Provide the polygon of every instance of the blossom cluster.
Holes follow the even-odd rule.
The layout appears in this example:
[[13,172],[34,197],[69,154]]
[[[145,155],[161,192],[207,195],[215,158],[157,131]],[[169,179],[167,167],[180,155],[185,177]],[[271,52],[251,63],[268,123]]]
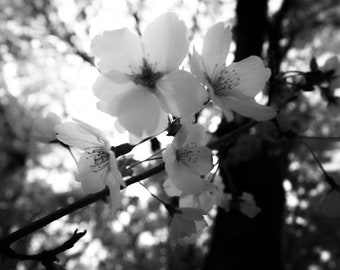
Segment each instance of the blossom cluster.
[[[133,140],[140,139],[157,134],[168,127],[169,119],[180,119],[181,125],[174,136],[172,143],[167,146],[162,155],[168,177],[164,184],[164,188],[169,196],[178,196],[180,200],[179,206],[169,211],[172,218],[172,236],[176,239],[190,238],[197,232],[205,227],[204,217],[215,204],[228,211],[231,204],[237,202],[240,211],[251,217],[255,216],[260,210],[255,204],[254,198],[249,194],[244,194],[238,198],[224,192],[224,186],[216,183],[215,179],[216,173],[211,173],[214,167],[218,168],[218,161],[213,164],[213,154],[205,139],[205,133],[198,124],[193,124],[193,119],[209,103],[220,108],[227,120],[231,121],[235,113],[261,122],[271,119],[277,114],[274,108],[257,103],[254,98],[265,86],[271,72],[258,56],[251,56],[241,61],[226,65],[226,60],[232,40],[230,27],[220,22],[209,28],[203,40],[203,47],[200,55],[195,48],[189,54],[189,43],[186,25],[173,13],[165,13],[148,25],[142,35],[138,36],[126,28],[106,32],[93,38],[92,51],[100,74],[93,87],[93,91],[98,100],[97,105],[98,109],[116,118],[121,130],[127,130]],[[121,198],[120,189],[126,187],[121,172],[124,168],[119,168],[115,150],[101,131],[79,120],[63,123],[51,114],[48,118],[42,119],[36,123],[37,138],[46,142],[59,141],[65,145],[80,148],[83,152],[78,163],[78,173],[76,179],[81,182],[84,192],[88,194],[94,193],[108,187],[110,191],[110,198],[112,213],[119,209]],[[181,65],[188,55],[191,72],[184,70]],[[50,119],[49,125],[44,123]]]

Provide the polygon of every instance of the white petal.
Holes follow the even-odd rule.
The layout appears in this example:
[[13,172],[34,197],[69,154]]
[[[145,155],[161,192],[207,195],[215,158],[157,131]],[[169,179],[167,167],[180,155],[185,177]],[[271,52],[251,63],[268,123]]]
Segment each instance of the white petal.
[[185,142],[187,143],[194,142],[198,145],[203,145],[207,144],[210,139],[205,129],[202,125],[198,124],[194,124],[192,123],[192,119],[185,118],[181,118],[181,122],[182,126],[186,127],[187,131],[187,136]]
[[187,30],[185,24],[181,21],[178,18],[174,13],[165,13],[148,25],[142,36],[142,41],[144,48],[145,56],[148,62],[153,65],[156,64],[156,70],[165,73],[177,69],[185,57],[188,51],[188,47]]
[[210,27],[207,33],[204,38],[203,44],[202,55],[203,61],[207,70],[206,70],[209,77],[212,78],[213,72],[217,65],[225,65],[227,54],[228,56],[231,39],[231,31],[229,26],[225,27],[223,23],[221,22]]
[[126,74],[131,74],[131,71],[136,69],[141,65],[143,57],[141,42],[140,38],[132,33],[128,28],[124,28],[116,30],[104,32],[102,35],[96,36],[93,42],[91,50],[92,50],[92,53],[98,60],[97,64],[102,73],[106,73],[112,70],[116,70],[122,72]]
[[238,86],[235,89],[239,90],[242,94],[252,97],[255,97],[258,93],[264,89],[265,85],[271,74],[270,68],[265,68],[262,59],[256,56],[251,56],[241,61],[233,63],[227,67],[227,70],[235,70],[239,78],[240,78]]
[[[97,101],[97,108],[102,111],[113,116],[117,116],[119,112],[119,108],[122,99],[124,99],[126,95],[133,95],[133,93],[138,91],[141,87],[134,84],[124,84],[120,85],[111,92],[110,96],[106,98],[102,98],[98,103]],[[123,86],[124,87],[119,87],[119,86]],[[102,93],[103,95],[106,93]],[[125,129],[124,126],[123,129]]]
[[162,155],[163,159],[164,162],[170,164],[174,164],[172,163],[176,162],[176,149],[173,144],[169,144],[166,148]]
[[226,108],[223,108],[223,113],[227,121],[228,122],[232,122],[234,119],[234,115],[233,111]]
[[191,116],[198,112],[203,107],[203,103],[207,101],[207,93],[203,87],[199,83],[190,73],[181,70],[177,70],[165,76],[159,81],[157,83],[157,91],[155,92],[163,109],[172,114],[178,117],[182,117]]
[[337,70],[339,66],[340,65],[339,60],[337,56],[331,56],[333,57],[328,58],[324,65],[322,69],[323,69],[323,71]]
[[86,194],[90,194],[98,192],[104,189],[106,185],[105,184],[104,180],[107,173],[108,167],[105,168],[99,171],[95,172],[93,167],[90,167],[94,165],[93,156],[90,155],[86,153],[85,153],[80,157],[78,165],[78,174],[76,178],[76,180],[81,182],[82,186],[83,189]]
[[186,125],[184,125],[181,123],[182,124],[181,128],[180,128],[175,136],[173,141],[172,144],[175,148],[175,149],[179,149],[186,141],[188,136],[188,129]]
[[191,194],[187,194],[189,195],[181,196],[179,199],[179,207],[182,208],[199,208],[199,204],[198,197]]
[[120,185],[119,180],[117,181],[116,177],[112,171],[108,174],[108,176],[106,180],[106,184],[109,188],[110,192],[110,206],[111,214],[113,214],[120,208],[121,204],[121,196]]
[[73,117],[73,121],[74,121],[86,132],[93,135],[98,141],[100,143],[104,143],[108,146],[109,146],[109,142],[108,141],[105,137],[105,135],[98,129],[84,122],[79,119],[74,119]]
[[206,76],[207,76],[205,68],[202,62],[202,58],[197,52],[194,47],[193,52],[193,53],[190,59],[190,67],[191,71],[198,79],[201,83],[207,84],[208,82]]
[[186,237],[190,237],[192,235],[197,232],[195,222],[191,220],[185,219],[182,214],[175,214],[171,222],[170,227],[170,236],[173,241],[179,241]]
[[110,152],[110,169],[115,182],[118,182],[122,187],[126,187],[126,183],[123,180],[123,178],[118,168],[118,166],[115,154],[111,151]]
[[227,96],[218,97],[214,100],[219,107],[223,110],[225,109],[230,110],[230,109],[240,114],[240,115],[254,119],[258,121],[264,121],[269,120],[276,116],[276,111],[271,107],[258,104],[252,97],[247,96],[235,91],[231,91]]
[[340,86],[340,73],[337,75],[335,76],[339,76],[338,77],[332,80],[331,79],[330,85],[330,89],[333,90],[338,89]]
[[200,207],[205,213],[207,213],[211,210],[215,203],[215,199],[213,193],[208,191],[205,191],[207,192],[203,192],[198,198]]
[[66,123],[59,124],[55,129],[57,133],[57,139],[66,144],[80,149],[84,149],[90,147],[94,147],[103,146],[105,142],[101,141],[98,141],[98,138],[79,125],[75,123],[70,122],[66,122]]
[[204,190],[204,185],[203,181],[199,175],[191,171],[184,163],[176,161],[172,164],[165,163],[165,168],[170,178],[176,187],[185,194],[192,194],[196,195],[201,194]]
[[54,113],[51,112],[46,115],[46,117],[38,118],[34,120],[32,130],[32,136],[37,140],[47,143],[56,140],[56,136],[55,127],[62,122],[61,121],[61,120],[59,116],[58,116]]
[[171,180],[172,179],[167,178],[163,183],[163,187],[166,194],[171,197],[180,196],[182,193],[173,183]]
[[94,95],[100,99],[105,101],[117,98],[117,96],[118,96],[125,91],[127,91],[136,86],[135,85],[132,81],[125,83],[116,83],[106,76],[100,75],[97,79],[93,86],[93,91]]
[[204,220],[204,216],[203,215],[205,214],[202,209],[192,208],[189,207],[185,208],[184,207],[180,209],[182,213],[183,218],[189,220],[193,220],[197,221]]
[[[141,137],[145,135],[149,136],[155,134],[155,133],[160,125],[166,128],[167,122],[165,116],[164,118],[165,112],[161,111],[158,103],[156,98],[149,89],[143,87],[139,87],[131,91],[130,91],[121,97],[117,106],[117,117],[120,124],[122,126],[130,132],[139,137]],[[116,102],[114,99],[112,102]],[[165,121],[161,123],[160,121]]]

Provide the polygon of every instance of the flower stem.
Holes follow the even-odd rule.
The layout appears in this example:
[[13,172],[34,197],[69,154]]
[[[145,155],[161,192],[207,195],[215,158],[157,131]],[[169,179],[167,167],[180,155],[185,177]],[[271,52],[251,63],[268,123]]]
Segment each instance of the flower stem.
[[166,206],[170,204],[168,203],[167,203],[151,192],[146,185],[145,185],[141,182],[138,183],[143,186],[148,192],[151,196],[157,200],[162,204]]
[[340,141],[340,137],[332,136],[328,137],[312,136],[298,136],[298,139],[309,140],[311,140],[326,141],[333,142]]
[[70,147],[71,146],[68,146],[66,147],[73,159],[77,166],[78,166],[78,162],[73,153]]
[[236,138],[237,138],[238,135],[244,131],[249,129],[257,124],[258,122],[254,120],[252,120],[250,121],[236,129],[224,135],[218,139],[207,144],[208,147],[212,149],[215,149],[222,144],[223,144],[228,141],[230,141]]
[[164,148],[162,149],[161,149],[147,158],[143,160],[139,161],[138,161],[134,163],[128,167],[127,168],[127,169],[131,169],[136,166],[142,163],[153,160],[158,160],[163,158],[161,157],[154,157],[159,154],[166,149]]
[[305,142],[300,142],[305,145],[312,155],[315,161],[324,175],[325,177],[326,182],[331,186],[331,188],[335,189],[339,189],[339,186],[333,178],[327,173],[322,164],[318,158],[316,154],[309,144]]

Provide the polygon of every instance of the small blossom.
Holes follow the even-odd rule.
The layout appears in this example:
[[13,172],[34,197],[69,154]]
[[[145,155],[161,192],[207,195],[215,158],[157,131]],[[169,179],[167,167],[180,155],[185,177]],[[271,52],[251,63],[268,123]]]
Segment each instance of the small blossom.
[[173,215],[171,220],[170,227],[170,237],[174,242],[178,242],[190,238],[198,232],[202,230],[207,225],[204,219],[204,213],[201,209],[191,208],[179,208]]
[[118,123],[124,128],[137,137],[152,135],[159,130],[167,125],[167,112],[179,117],[191,116],[198,112],[207,98],[207,93],[190,73],[177,69],[187,54],[189,42],[187,36],[187,30],[185,25],[174,13],[165,13],[146,27],[142,37],[139,37],[126,28],[105,32],[93,40],[92,52],[97,60],[96,62],[101,72],[93,88],[94,93],[99,99],[98,108],[104,112],[117,117]]
[[222,109],[227,119],[232,119],[231,111],[234,111],[243,116],[252,118],[258,121],[264,121],[273,118],[276,114],[275,110],[271,107],[260,105],[253,99],[265,86],[266,82],[271,74],[270,69],[264,67],[263,62],[258,56],[251,56],[239,62],[235,62],[228,66],[225,65],[227,54],[228,56],[231,39],[231,32],[230,27],[225,27],[223,23],[217,23],[209,29],[204,39],[202,52],[200,56],[194,49],[190,64],[192,72],[203,83],[207,86],[212,101]]
[[214,198],[213,193],[209,190],[204,191],[204,192],[197,196],[190,194],[183,196],[180,197],[179,203],[180,207],[189,207],[201,209],[204,213],[208,213],[212,208],[214,205]]
[[168,145],[163,154],[163,159],[165,163],[165,169],[169,177],[173,183],[184,195],[189,194],[197,195],[202,193],[205,189],[204,181],[201,176],[206,174],[213,168],[211,150],[207,147],[199,144],[196,139],[200,137],[195,135],[196,126],[191,126],[183,125],[176,135],[172,143]]
[[165,192],[168,196],[173,197],[179,197],[179,206],[182,208],[198,208],[202,210],[206,213],[208,213],[212,208],[215,203],[215,199],[214,192],[215,186],[212,184],[206,181],[204,181],[205,189],[201,194],[197,195],[190,194],[184,195],[182,195],[182,193],[174,184],[169,178],[164,181],[163,186]]
[[214,203],[219,207],[223,209],[227,212],[229,211],[231,206],[232,196],[230,193],[226,193],[225,190],[225,186],[220,176],[216,175],[214,181],[214,189],[212,190],[214,199]]
[[239,207],[241,212],[245,215],[251,218],[254,218],[261,210],[256,204],[254,199],[252,195],[248,193],[243,193],[241,197],[239,197]]
[[110,150],[110,144],[101,131],[79,120],[73,120],[77,123],[70,122],[62,123],[56,127],[57,139],[66,144],[80,149],[84,151],[79,160],[78,167],[78,175],[76,176],[76,180],[81,182],[84,192],[90,194],[98,192],[108,186],[110,193],[110,199],[112,212],[119,208],[121,196],[120,193],[120,186],[125,186],[122,176],[119,170],[118,170],[116,158],[114,152]]
[[57,140],[56,136],[55,127],[62,122],[59,116],[52,112],[51,112],[46,115],[46,117],[40,117],[36,119],[33,121],[32,136],[37,140],[41,142],[48,143],[54,142]]

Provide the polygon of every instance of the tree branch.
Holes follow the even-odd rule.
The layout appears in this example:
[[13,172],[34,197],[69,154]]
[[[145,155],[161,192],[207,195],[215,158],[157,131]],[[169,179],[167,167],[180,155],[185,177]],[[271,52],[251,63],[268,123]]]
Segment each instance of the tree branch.
[[[0,254],[5,254],[11,244],[32,233],[40,229],[58,219],[86,206],[87,206],[109,195],[109,190],[110,189],[106,188],[99,192],[92,194],[88,195],[77,201],[59,209],[35,221],[12,233],[7,236],[0,241]],[[207,146],[212,149],[217,149],[224,145],[225,142],[230,142],[236,139],[240,133],[241,133],[256,125],[258,123],[255,121],[250,121],[245,124],[237,129],[208,144]],[[133,184],[161,172],[165,169],[164,162],[138,175],[131,177],[125,181],[126,186]]]
[[86,233],[86,231],[80,232],[77,231],[79,230],[75,230],[75,231],[70,239],[69,239],[59,246],[55,248],[50,250],[46,250],[34,255],[22,254],[18,253],[12,249],[8,246],[5,248],[1,250],[1,253],[7,257],[10,258],[21,260],[32,260],[41,262],[45,267],[47,269],[55,269],[56,265],[55,262],[58,261],[57,255],[67,250],[72,248],[76,242],[78,242]]
[[[12,233],[0,241],[0,253],[2,253],[3,249],[7,247],[11,244],[41,228],[56,220],[77,210],[93,203],[109,195],[109,190],[110,189],[106,188],[99,192],[92,194],[88,195],[77,201],[64,207],[59,209],[52,213],[43,217]],[[134,176],[130,178],[125,181],[127,187],[128,186],[163,171],[164,169],[164,163],[160,164],[138,175]]]

